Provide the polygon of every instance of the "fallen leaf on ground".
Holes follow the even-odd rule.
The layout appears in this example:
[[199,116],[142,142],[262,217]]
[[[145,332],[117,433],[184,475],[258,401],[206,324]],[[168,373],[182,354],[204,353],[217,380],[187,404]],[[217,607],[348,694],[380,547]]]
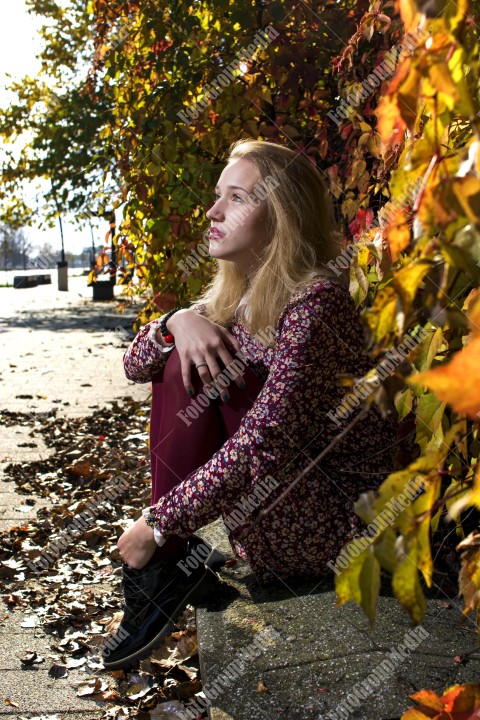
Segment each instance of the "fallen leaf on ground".
[[[144,681],[135,683],[132,674],[121,671],[107,672],[101,660],[101,650],[108,634],[114,634],[122,618],[121,561],[115,554],[117,538],[139,509],[149,503],[150,481],[145,429],[150,411],[149,404],[127,400],[102,409],[88,417],[67,419],[58,416],[57,411],[28,414],[0,411],[2,424],[29,426],[33,439],[40,435],[51,452],[40,460],[9,464],[5,468],[5,480],[15,482],[18,494],[48,501],[48,506],[38,509],[36,516],[0,535],[0,595],[4,598],[1,607],[28,606],[21,620],[27,628],[36,627],[58,657],[51,655],[50,664],[62,669],[49,671],[63,678],[73,669],[79,668],[89,674],[76,686],[87,702],[117,703],[114,707],[94,710],[98,720],[147,719],[157,705],[172,702],[179,718],[188,706],[188,700],[200,687],[194,610],[188,607],[176,623],[178,632],[168,639],[157,659],[167,660],[164,665],[146,660],[140,664]],[[67,531],[93,500],[97,502],[92,522],[78,532]],[[112,503],[101,491],[116,482],[121,491]],[[87,476],[71,470],[82,464],[93,471]],[[60,720],[60,716],[44,715],[36,720]],[[50,550],[51,559],[41,561]],[[33,654],[24,649],[24,658]]]
[[88,682],[79,684],[77,688],[77,696],[83,697],[95,694],[107,690],[108,686],[106,682],[97,677]]
[[185,706],[178,701],[174,700],[158,704],[154,709],[150,711],[150,716],[151,720],[178,720],[181,718],[185,717]]
[[10,594],[3,595],[2,598],[4,602],[8,605],[26,605],[26,602],[19,595],[12,593],[8,593]]
[[30,652],[22,658],[21,659],[21,663],[26,666],[30,666],[34,664],[39,664],[45,661],[44,657],[40,656],[35,652]]
[[37,618],[35,616],[32,616],[25,618],[21,624],[20,627],[25,628],[33,628],[35,627],[37,622]]
[[66,677],[68,676],[68,672],[66,666],[55,664],[53,664],[50,668],[48,672],[49,676],[57,679],[60,678]]
[[143,697],[153,689],[158,684],[150,675],[144,675],[132,674],[130,677],[131,684],[127,687],[126,694],[130,700],[136,700]]

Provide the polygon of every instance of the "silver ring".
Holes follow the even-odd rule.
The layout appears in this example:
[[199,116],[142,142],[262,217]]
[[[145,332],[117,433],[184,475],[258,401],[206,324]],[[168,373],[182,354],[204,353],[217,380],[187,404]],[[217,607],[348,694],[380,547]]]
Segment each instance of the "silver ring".
[[208,364],[206,362],[202,362],[204,363],[201,363],[197,365],[194,366],[197,368],[198,368],[202,366],[207,366],[208,368]]

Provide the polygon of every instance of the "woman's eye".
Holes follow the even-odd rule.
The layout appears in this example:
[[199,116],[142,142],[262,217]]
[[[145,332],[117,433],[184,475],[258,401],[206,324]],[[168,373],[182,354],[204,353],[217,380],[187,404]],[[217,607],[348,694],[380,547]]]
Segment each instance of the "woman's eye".
[[[236,202],[243,202],[243,198],[239,194],[235,193],[232,195],[232,199]],[[218,193],[214,193],[216,194],[213,194],[212,199],[213,203],[215,203],[220,199],[220,195]]]

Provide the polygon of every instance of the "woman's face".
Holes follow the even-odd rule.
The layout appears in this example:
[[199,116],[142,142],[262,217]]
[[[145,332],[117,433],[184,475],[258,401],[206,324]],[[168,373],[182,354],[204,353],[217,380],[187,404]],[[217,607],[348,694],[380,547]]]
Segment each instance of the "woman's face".
[[[268,241],[267,224],[267,201],[259,199],[265,196],[262,185],[257,185],[261,180],[260,174],[254,163],[244,158],[238,158],[229,163],[222,172],[215,190],[215,202],[205,215],[211,222],[209,234],[209,256],[235,262],[243,273],[247,276],[257,262],[260,249]],[[258,187],[259,192],[257,197],[256,192]]]

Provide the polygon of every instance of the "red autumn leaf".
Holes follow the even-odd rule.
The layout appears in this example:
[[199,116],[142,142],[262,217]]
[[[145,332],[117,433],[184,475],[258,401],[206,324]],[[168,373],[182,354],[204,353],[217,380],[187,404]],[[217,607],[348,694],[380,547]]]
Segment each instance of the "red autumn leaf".
[[359,234],[365,229],[371,226],[374,216],[373,212],[370,208],[366,209],[360,208],[355,217],[349,224],[349,229],[351,233],[354,238]]

